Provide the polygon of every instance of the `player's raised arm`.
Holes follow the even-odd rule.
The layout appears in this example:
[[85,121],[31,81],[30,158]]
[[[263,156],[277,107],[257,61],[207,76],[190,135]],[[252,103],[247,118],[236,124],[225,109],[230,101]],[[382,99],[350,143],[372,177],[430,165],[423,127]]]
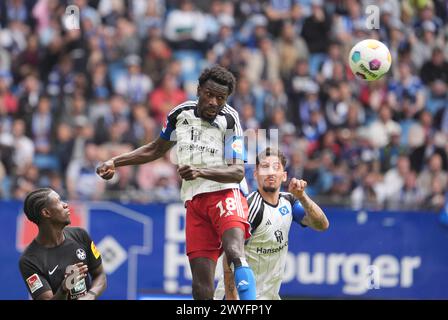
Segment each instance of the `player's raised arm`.
[[153,161],[163,156],[175,143],[175,141],[170,141],[160,137],[155,140],[145,145],[130,152],[125,153],[117,156],[101,164],[96,170],[98,175],[102,178],[108,180],[112,178],[115,172],[116,167],[131,165],[137,165]]
[[289,185],[289,192],[293,194],[300,202],[305,212],[305,216],[301,219],[300,223],[304,225],[308,226],[315,230],[320,231],[326,231],[329,227],[329,222],[326,216],[321,208],[305,193],[305,189],[307,185],[307,182],[303,180],[299,180],[295,178],[292,178]]

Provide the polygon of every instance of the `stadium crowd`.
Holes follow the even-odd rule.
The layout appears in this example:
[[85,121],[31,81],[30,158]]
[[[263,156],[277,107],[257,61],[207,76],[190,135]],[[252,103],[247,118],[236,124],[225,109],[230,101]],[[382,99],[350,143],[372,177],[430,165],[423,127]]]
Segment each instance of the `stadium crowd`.
[[[445,204],[448,176],[448,0],[392,0],[264,0],[95,0],[3,0],[0,6],[0,199],[21,199],[36,187],[49,186],[68,199],[116,199],[138,201],[170,201],[179,199],[179,178],[169,153],[163,159],[138,167],[120,167],[115,178],[107,183],[95,175],[96,163],[136,147],[157,137],[170,109],[183,101],[196,98],[197,77],[203,68],[216,64],[226,67],[236,75],[238,84],[228,103],[238,110],[243,127],[250,136],[260,129],[267,129],[267,140],[259,139],[260,146],[277,136],[282,150],[288,157],[287,174],[309,181],[308,193],[322,203],[372,209],[441,209]],[[348,67],[348,52],[356,42],[368,38],[376,38],[388,46],[392,55],[392,68],[383,79],[368,83],[355,79]],[[63,20],[66,8],[71,3],[80,9],[80,29],[66,30]],[[367,29],[365,7],[375,3],[380,9],[379,29]],[[246,175],[252,191],[255,185],[252,177],[253,165],[248,164]]]

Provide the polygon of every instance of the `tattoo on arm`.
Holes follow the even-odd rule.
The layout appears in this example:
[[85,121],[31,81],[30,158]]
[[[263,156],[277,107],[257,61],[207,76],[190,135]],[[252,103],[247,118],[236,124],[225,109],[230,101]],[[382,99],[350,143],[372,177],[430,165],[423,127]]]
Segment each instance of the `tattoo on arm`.
[[304,219],[307,224],[311,227],[317,230],[325,230],[328,228],[329,224],[328,220],[323,211],[309,196],[304,193],[302,197],[298,198],[303,207],[305,211],[306,215]]

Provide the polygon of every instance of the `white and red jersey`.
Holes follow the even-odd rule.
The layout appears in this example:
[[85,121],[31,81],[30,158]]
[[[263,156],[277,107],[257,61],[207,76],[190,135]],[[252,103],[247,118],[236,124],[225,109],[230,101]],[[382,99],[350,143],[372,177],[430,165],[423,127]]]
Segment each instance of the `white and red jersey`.
[[[226,166],[230,160],[237,159],[245,160],[244,144],[243,133],[237,112],[227,104],[218,115],[213,122],[209,122],[200,118],[196,111],[198,101],[187,101],[171,110],[167,117],[167,121],[160,135],[163,139],[177,142],[177,159],[178,165],[191,165],[198,168],[209,168]],[[181,192],[181,197],[183,201],[191,200],[197,194],[216,191],[233,188],[238,188],[242,190],[243,194],[247,194],[247,185],[244,179],[241,184],[235,183],[222,183],[211,180],[200,178],[190,181],[183,180]]]

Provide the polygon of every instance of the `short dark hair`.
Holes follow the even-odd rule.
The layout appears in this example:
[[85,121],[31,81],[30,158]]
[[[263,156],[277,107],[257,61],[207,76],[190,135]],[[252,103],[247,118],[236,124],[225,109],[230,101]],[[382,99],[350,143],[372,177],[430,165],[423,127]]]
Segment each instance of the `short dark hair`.
[[206,81],[211,80],[219,84],[227,86],[229,91],[229,97],[233,93],[234,87],[235,89],[236,80],[234,76],[231,72],[224,68],[218,65],[216,65],[209,69],[205,69],[201,74],[198,80],[199,82],[199,86],[203,86]]
[[29,193],[26,197],[24,203],[24,211],[26,215],[29,220],[39,226],[41,215],[41,211],[47,206],[48,202],[48,196],[53,190],[50,188],[39,188]]
[[256,166],[258,166],[259,165],[261,160],[265,158],[270,156],[274,156],[278,157],[284,169],[286,168],[287,160],[286,161],[286,156],[279,150],[275,148],[268,147],[263,151],[257,155],[256,160]]

